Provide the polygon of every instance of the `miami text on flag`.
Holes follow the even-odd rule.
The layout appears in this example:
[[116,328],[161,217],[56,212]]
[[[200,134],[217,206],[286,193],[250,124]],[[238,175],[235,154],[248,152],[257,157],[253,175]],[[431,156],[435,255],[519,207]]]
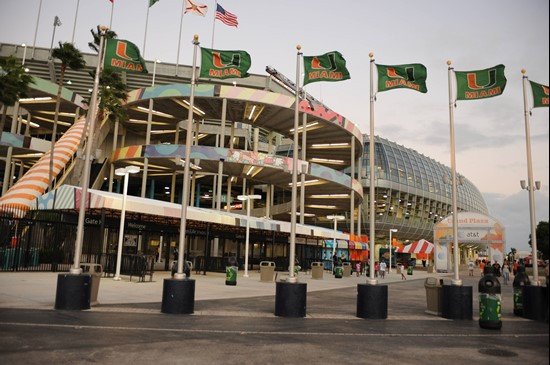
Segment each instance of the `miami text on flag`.
[[122,71],[141,73],[148,73],[145,62],[141,56],[138,47],[134,44],[128,41],[116,39],[108,39],[106,42],[104,65],[104,69],[112,69]]
[[186,0],[186,2],[184,14],[188,13],[189,12],[193,13],[193,14],[205,17],[206,13],[207,15],[208,8],[206,5],[202,4],[199,3],[194,0]]
[[549,87],[532,81],[529,81],[531,86],[533,97],[534,104],[533,106],[534,108],[539,107],[549,107]]
[[501,64],[491,68],[473,71],[455,71],[457,86],[457,100],[471,100],[487,98],[501,95],[504,91],[507,81],[504,72],[505,66]]
[[427,71],[425,66],[421,64],[407,64],[403,65],[395,65],[391,66],[387,65],[377,65],[378,77],[378,92],[385,91],[401,88],[405,88],[415,90],[423,93],[427,92],[426,82],[427,76]]
[[234,78],[243,78],[249,76],[248,71],[251,65],[251,57],[246,51],[223,51],[205,48],[201,48],[201,63],[200,78],[215,78],[219,79]]
[[217,4],[216,15],[216,19],[220,20],[220,21],[229,26],[231,26],[238,27],[238,23],[237,16],[230,12],[225,10],[221,5]]
[[350,74],[346,67],[346,61],[340,52],[334,51],[335,52],[330,52],[320,56],[304,56],[304,69],[305,73],[303,86],[309,83],[320,81],[341,81],[350,79]]

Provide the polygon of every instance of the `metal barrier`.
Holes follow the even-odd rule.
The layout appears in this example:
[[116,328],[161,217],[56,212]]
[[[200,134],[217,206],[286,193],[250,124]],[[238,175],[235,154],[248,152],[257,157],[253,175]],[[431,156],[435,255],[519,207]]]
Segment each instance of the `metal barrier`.
[[[123,275],[129,275],[131,280],[133,276],[137,276],[140,281],[145,281],[145,278],[148,274],[151,282],[154,272],[154,266],[155,256],[151,255],[136,255],[124,254],[122,256],[120,274]],[[106,259],[106,263],[104,269],[105,276],[115,275],[117,254],[109,254]]]

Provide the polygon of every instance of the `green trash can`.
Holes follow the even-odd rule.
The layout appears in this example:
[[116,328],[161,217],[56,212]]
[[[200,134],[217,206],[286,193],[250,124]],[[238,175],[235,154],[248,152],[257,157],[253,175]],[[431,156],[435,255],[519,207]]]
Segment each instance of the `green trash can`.
[[237,284],[237,275],[238,267],[234,266],[226,266],[226,279],[225,284],[227,285],[236,286]]
[[335,269],[335,278],[340,279],[343,277],[343,267],[341,266],[337,266]]
[[407,275],[413,275],[413,268],[412,266],[408,266],[407,269]]

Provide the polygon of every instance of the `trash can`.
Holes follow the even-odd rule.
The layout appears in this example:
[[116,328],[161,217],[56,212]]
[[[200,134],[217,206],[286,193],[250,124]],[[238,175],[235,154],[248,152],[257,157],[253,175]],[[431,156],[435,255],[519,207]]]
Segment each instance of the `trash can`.
[[346,277],[350,277],[351,275],[351,268],[352,270],[351,263],[349,262],[344,262],[343,265],[343,276]]
[[275,268],[275,263],[270,261],[263,261],[261,262],[260,263],[260,280],[263,282],[273,282],[274,280]]
[[343,267],[341,266],[336,266],[335,270],[334,275],[336,279],[341,279],[343,275]]
[[479,302],[479,327],[486,329],[501,329],[502,325],[501,314],[501,286],[491,266],[486,266],[484,269],[484,275],[480,280],[478,284]]
[[407,269],[407,275],[413,275],[413,268],[412,266],[408,266]]
[[513,311],[515,315],[519,316],[523,316],[523,287],[530,285],[530,281],[529,277],[525,272],[525,266],[518,266],[517,272],[514,279],[513,284],[513,299],[514,307]]
[[323,278],[324,269],[323,264],[322,262],[313,262],[312,265],[312,279],[315,279],[322,280]]
[[98,293],[100,280],[103,272],[102,265],[98,264],[90,263],[81,263],[80,265],[84,273],[91,275],[91,280],[90,305],[98,305],[99,303],[97,299],[98,297]]
[[235,286],[237,285],[237,277],[238,267],[236,266],[226,266],[226,278],[225,283],[226,285]]
[[442,291],[443,279],[438,279],[434,277],[429,277],[425,279],[425,284],[427,303],[427,309],[425,312],[428,314],[436,315],[440,316],[442,313]]
[[434,266],[430,265],[427,267],[427,273],[434,273]]

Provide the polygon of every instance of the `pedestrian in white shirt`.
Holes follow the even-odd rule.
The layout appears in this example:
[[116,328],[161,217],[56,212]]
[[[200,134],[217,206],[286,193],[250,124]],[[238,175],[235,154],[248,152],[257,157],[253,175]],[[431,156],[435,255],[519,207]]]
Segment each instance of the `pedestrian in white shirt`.
[[386,268],[387,267],[385,261],[381,261],[380,266],[380,275],[382,279],[385,278],[385,274]]

